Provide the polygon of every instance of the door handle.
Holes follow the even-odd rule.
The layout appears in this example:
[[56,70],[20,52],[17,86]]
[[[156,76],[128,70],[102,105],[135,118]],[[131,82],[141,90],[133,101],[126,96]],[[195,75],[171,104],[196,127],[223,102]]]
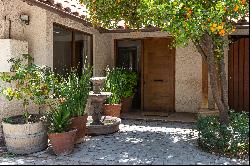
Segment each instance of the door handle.
[[157,80],[153,80],[156,82],[163,82],[163,80],[159,80],[161,79]]

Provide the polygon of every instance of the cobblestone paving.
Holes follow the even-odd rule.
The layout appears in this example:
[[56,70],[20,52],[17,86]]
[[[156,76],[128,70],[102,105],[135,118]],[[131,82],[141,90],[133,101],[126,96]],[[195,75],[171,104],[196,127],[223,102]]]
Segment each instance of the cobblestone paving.
[[55,156],[48,150],[25,156],[16,156],[4,155],[0,157],[0,164],[25,164],[30,165],[41,164],[48,165],[57,164],[88,165],[120,165],[124,164],[128,165],[174,165],[172,164],[181,165],[188,165],[192,164],[203,165],[233,165],[240,164],[249,165],[249,159],[241,160],[243,159],[232,159],[218,156],[201,151],[197,147],[197,132],[193,130],[194,124],[167,122],[151,122],[128,120],[122,120],[122,124],[120,126],[120,131],[117,133],[109,135],[92,137],[88,137],[84,143],[78,144],[72,154],[65,156]]

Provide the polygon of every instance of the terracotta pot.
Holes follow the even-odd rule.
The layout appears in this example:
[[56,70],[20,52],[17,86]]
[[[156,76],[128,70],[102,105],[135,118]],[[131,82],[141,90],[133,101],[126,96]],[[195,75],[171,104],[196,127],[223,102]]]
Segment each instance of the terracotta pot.
[[75,129],[73,128],[77,129],[77,135],[76,133],[75,143],[80,143],[84,141],[84,139],[86,131],[86,125],[88,116],[86,113],[85,115],[77,117],[75,117],[71,118],[71,122],[70,129]]
[[48,137],[53,150],[56,155],[65,155],[69,154],[73,151],[75,142],[76,132],[77,134],[77,129],[74,129],[67,132],[61,133],[54,133],[48,134]]
[[129,112],[129,110],[130,110],[132,106],[133,96],[129,96],[131,97],[125,98],[122,99],[121,108],[121,112]]
[[104,115],[109,116],[116,117],[120,117],[121,108],[121,104],[104,104],[103,108],[104,107],[103,111],[104,109]]

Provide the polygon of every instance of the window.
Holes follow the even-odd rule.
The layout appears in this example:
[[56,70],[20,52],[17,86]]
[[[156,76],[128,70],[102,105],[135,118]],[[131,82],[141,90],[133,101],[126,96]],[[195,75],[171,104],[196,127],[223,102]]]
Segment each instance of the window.
[[65,28],[59,25],[54,25],[53,30],[53,68],[56,74],[66,75],[69,72],[71,68],[76,68],[79,74],[81,74],[81,70],[83,66],[88,64],[92,66],[93,65],[92,44],[92,35],[87,34],[79,31],[76,31],[72,29]]

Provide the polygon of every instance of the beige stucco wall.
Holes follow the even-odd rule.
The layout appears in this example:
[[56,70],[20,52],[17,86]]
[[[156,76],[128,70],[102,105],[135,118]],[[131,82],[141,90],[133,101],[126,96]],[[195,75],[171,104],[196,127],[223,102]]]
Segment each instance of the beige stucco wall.
[[0,20],[0,39],[3,38],[4,32],[4,7],[3,3],[4,5],[3,1],[0,1],[0,17],[1,15]]
[[[0,38],[8,38],[9,34],[9,18],[11,21],[11,38],[14,39],[28,42],[28,51],[34,58],[35,63],[39,65],[47,65],[51,67],[53,66],[53,24],[54,22],[83,32],[88,33],[93,35],[93,51],[94,75],[98,76],[102,74],[102,70],[104,69],[106,65],[110,63],[110,46],[111,34],[101,34],[95,29],[91,27],[86,27],[81,23],[60,15],[46,10],[36,6],[35,5],[31,6],[24,2],[20,0],[0,0]],[[22,107],[19,103],[15,101],[11,102],[7,102],[1,98],[0,103],[0,122],[3,117],[14,115],[22,113]],[[29,15],[30,19],[29,25],[26,25],[21,22],[19,18],[22,13]],[[4,19],[6,15],[6,20]],[[0,83],[2,85],[4,83]]]
[[[202,68],[201,57],[194,47],[191,42],[187,47],[183,48],[180,47],[176,48],[176,53],[175,76],[175,108],[176,112],[197,112],[201,105],[202,91]],[[114,39],[138,38],[155,37],[166,37],[170,35],[165,32],[136,32],[134,33],[116,33],[112,34],[111,57],[113,63],[114,61]]]

